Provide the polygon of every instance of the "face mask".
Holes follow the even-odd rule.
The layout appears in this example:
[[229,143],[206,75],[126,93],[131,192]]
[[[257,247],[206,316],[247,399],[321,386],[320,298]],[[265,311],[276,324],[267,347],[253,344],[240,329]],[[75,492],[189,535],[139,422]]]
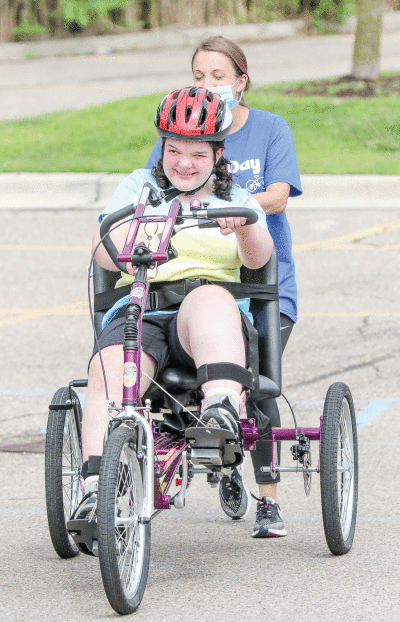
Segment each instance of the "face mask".
[[239,78],[231,85],[227,85],[214,87],[209,87],[208,90],[219,95],[227,104],[230,109],[231,109],[241,101],[242,97],[243,91],[241,92],[239,100],[235,99],[233,95],[232,87],[236,84]]

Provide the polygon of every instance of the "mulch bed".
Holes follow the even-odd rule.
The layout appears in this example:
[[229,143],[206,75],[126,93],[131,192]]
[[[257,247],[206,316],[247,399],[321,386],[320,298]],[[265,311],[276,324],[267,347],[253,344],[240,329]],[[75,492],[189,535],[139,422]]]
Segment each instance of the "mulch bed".
[[381,76],[375,81],[357,80],[349,76],[345,76],[337,80],[315,80],[302,83],[292,88],[282,89],[281,93],[299,96],[316,96],[340,98],[360,97],[365,98],[370,98],[376,95],[395,95],[400,96],[400,74]]

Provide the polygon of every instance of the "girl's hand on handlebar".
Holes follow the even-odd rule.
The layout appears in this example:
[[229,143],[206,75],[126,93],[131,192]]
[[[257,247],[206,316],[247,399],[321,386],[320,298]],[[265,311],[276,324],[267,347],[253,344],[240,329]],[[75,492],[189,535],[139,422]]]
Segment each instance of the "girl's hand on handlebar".
[[218,218],[217,221],[220,227],[221,234],[225,236],[231,233],[235,233],[242,229],[246,224],[247,219],[244,217],[232,217],[228,218]]

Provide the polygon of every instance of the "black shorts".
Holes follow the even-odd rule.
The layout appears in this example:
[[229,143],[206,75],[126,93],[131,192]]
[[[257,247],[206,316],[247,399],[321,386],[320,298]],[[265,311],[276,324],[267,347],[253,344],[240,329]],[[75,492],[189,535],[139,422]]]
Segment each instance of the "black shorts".
[[[193,358],[189,356],[183,348],[179,340],[177,330],[177,311],[176,313],[149,316],[145,316],[142,323],[142,331],[141,342],[142,350],[154,358],[157,364],[157,370],[156,374],[158,375],[167,367],[190,368],[196,371],[196,366]],[[124,336],[125,316],[112,320],[101,333],[98,338],[100,349],[113,345],[119,345],[123,344]],[[247,327],[242,315],[242,331],[246,353],[246,366],[248,366],[249,356],[249,340]],[[98,348],[95,346],[92,356],[98,352]]]

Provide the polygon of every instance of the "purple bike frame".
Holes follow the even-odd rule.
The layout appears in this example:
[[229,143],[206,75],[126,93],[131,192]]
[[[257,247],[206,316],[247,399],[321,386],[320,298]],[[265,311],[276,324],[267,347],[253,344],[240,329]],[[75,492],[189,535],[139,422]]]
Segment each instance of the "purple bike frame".
[[[171,496],[167,494],[181,463],[182,454],[189,446],[185,439],[175,439],[172,435],[158,432],[157,423],[153,421],[151,427],[154,440],[154,510],[158,511],[170,508],[173,502]],[[146,305],[149,289],[149,283],[147,279],[141,280],[136,277],[132,285],[128,303],[140,306],[140,313],[137,323],[137,337],[138,349],[124,349],[123,400],[123,404],[129,404],[141,408],[142,404],[140,396],[140,363],[142,318]],[[152,222],[165,223],[157,251],[151,254],[151,259],[154,264],[164,263],[168,258],[168,247],[173,230],[181,205],[176,199],[171,205],[168,215],[151,217],[144,216],[145,204],[141,203],[136,208],[122,253],[118,254],[118,261],[122,263],[130,263],[140,224]],[[277,441],[297,440],[297,434],[303,434],[311,440],[320,440],[321,432],[320,428],[273,428],[271,434],[263,439],[272,442],[272,467],[274,463],[274,446]],[[255,449],[259,434],[253,419],[240,419],[243,431],[243,449],[251,451]]]
[[[143,281],[135,279],[132,285],[128,304],[137,304],[141,309],[137,325],[138,329],[138,350],[128,349],[124,350],[123,400],[123,404],[135,404],[141,407],[140,388],[140,368],[141,334],[142,319],[148,297],[149,285],[148,281]],[[181,204],[176,199],[171,206],[168,215],[152,217],[144,216],[145,205],[141,203],[137,206],[122,253],[118,255],[118,261],[124,263],[130,262],[138,231],[141,223],[156,222],[165,223],[161,239],[157,251],[151,254],[152,262],[160,264],[168,260],[167,249]]]
[[[167,434],[161,435],[157,430],[156,424],[153,421],[153,434],[154,438],[155,452],[157,459],[154,464],[156,476],[154,484],[154,506],[156,510],[161,510],[170,509],[171,505],[171,496],[166,494],[171,486],[174,477],[179,467],[182,453],[187,449],[188,445],[185,439],[176,441],[171,435]],[[272,433],[263,439],[272,442],[272,466],[275,462],[274,457],[274,449],[276,441],[293,441],[297,440],[297,435],[302,434],[311,440],[320,441],[321,432],[320,427],[316,428],[272,428]],[[253,419],[240,419],[243,431],[243,446],[244,450],[254,451],[256,445],[256,441],[259,440],[259,433],[256,427]],[[320,461],[318,456],[318,471],[319,469]],[[160,483],[161,478],[165,479]]]

